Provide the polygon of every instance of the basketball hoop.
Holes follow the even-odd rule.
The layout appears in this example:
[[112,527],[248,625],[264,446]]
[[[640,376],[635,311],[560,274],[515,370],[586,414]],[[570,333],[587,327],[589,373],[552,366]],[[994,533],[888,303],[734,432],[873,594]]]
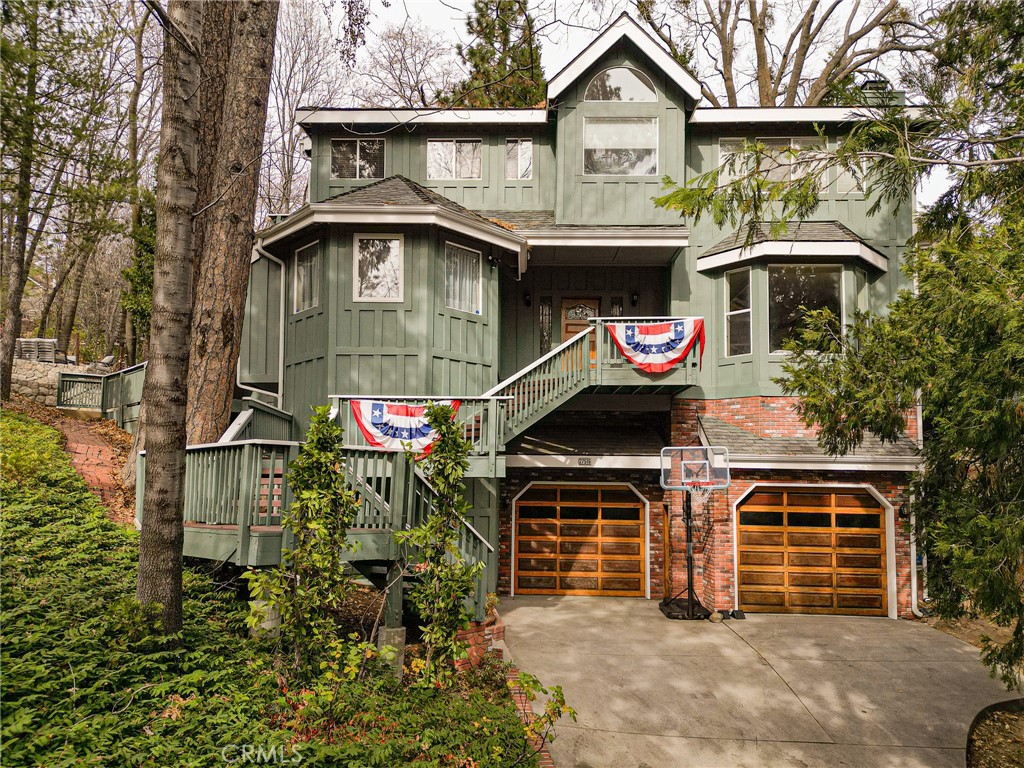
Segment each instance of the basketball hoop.
[[712,613],[701,604],[694,589],[693,543],[692,538],[693,510],[696,506],[702,514],[708,510],[711,495],[715,490],[728,488],[730,482],[728,448],[717,446],[664,447],[661,452],[661,486],[667,490],[685,491],[687,495],[685,507],[687,582],[685,601],[681,599],[683,592],[662,601],[660,607],[665,616],[671,619],[706,619]]

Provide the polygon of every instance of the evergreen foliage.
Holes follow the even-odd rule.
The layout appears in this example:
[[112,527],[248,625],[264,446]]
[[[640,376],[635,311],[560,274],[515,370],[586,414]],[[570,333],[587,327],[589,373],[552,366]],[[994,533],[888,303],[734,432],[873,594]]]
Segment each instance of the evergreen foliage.
[[469,71],[469,77],[450,92],[439,96],[440,105],[451,107],[506,109],[535,107],[544,103],[546,96],[546,83],[541,65],[539,40],[536,35],[535,22],[528,10],[526,0],[475,0],[473,10],[467,21],[467,30],[473,41],[469,46],[457,45],[457,54]]
[[[862,179],[873,213],[909,202],[915,185],[938,168],[951,177],[947,191],[918,218],[918,233],[905,256],[904,270],[917,289],[901,293],[883,317],[858,315],[842,334],[828,312],[809,313],[803,333],[789,343],[783,391],[801,396],[800,412],[808,425],[818,423],[820,445],[834,455],[856,449],[867,432],[892,441],[903,432],[908,411],[919,403],[924,417],[923,469],[915,479],[908,504],[929,563],[929,589],[941,616],[984,615],[1014,631],[1008,644],[987,643],[983,658],[1008,686],[1020,686],[1024,665],[1024,266],[1024,57],[1024,20],[1018,0],[957,0],[931,20],[935,37],[928,62],[909,69],[904,78],[925,104],[914,112],[891,102],[858,107],[865,120],[855,123],[837,150],[776,150],[754,140],[716,169],[679,188],[667,178],[668,191],[654,202],[693,218],[709,217],[718,225],[748,225],[752,237],[756,222],[770,222],[775,233],[815,212],[833,167]],[[771,181],[765,171],[798,163],[801,173],[786,181]]]
[[134,246],[131,265],[124,270],[122,274],[129,284],[129,290],[122,295],[122,304],[130,315],[137,337],[145,337],[149,332],[152,303],[156,219],[155,200],[155,192],[141,189],[139,224],[131,233]]

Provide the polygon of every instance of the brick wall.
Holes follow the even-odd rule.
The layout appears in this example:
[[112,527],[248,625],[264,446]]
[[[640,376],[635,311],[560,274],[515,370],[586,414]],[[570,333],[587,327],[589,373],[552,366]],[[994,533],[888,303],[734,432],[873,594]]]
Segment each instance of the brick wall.
[[457,638],[467,644],[467,658],[456,660],[455,665],[457,669],[461,671],[473,667],[478,667],[488,653],[501,653],[494,646],[494,642],[505,640],[505,630],[503,622],[498,614],[494,613],[483,622],[472,621],[467,629],[461,630],[457,633]]

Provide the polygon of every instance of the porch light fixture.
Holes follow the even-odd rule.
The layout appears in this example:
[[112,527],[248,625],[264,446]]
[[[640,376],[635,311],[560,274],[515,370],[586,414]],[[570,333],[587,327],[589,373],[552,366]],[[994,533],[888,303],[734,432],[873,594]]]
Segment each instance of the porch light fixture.
[[634,290],[630,298],[631,304],[632,307],[636,307],[639,301],[639,295],[638,291]]
[[530,292],[526,291],[523,295],[523,302],[526,307],[532,306],[532,296]]

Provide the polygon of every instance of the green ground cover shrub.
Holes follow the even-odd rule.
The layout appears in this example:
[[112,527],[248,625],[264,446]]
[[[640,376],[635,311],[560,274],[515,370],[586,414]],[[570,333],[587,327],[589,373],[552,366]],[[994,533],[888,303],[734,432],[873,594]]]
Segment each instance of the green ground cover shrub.
[[494,670],[469,677],[447,690],[407,689],[389,677],[340,683],[333,689],[328,718],[319,692],[289,689],[273,665],[272,649],[249,638],[245,622],[248,609],[230,587],[219,586],[203,573],[186,570],[184,625],[181,635],[166,639],[154,630],[154,617],[145,615],[134,601],[138,536],[107,519],[103,508],[71,467],[55,430],[6,411],[0,415],[0,442],[3,448],[0,526],[2,542],[2,740],[4,766],[207,766],[267,763],[327,766],[499,766],[535,764],[508,695]]

